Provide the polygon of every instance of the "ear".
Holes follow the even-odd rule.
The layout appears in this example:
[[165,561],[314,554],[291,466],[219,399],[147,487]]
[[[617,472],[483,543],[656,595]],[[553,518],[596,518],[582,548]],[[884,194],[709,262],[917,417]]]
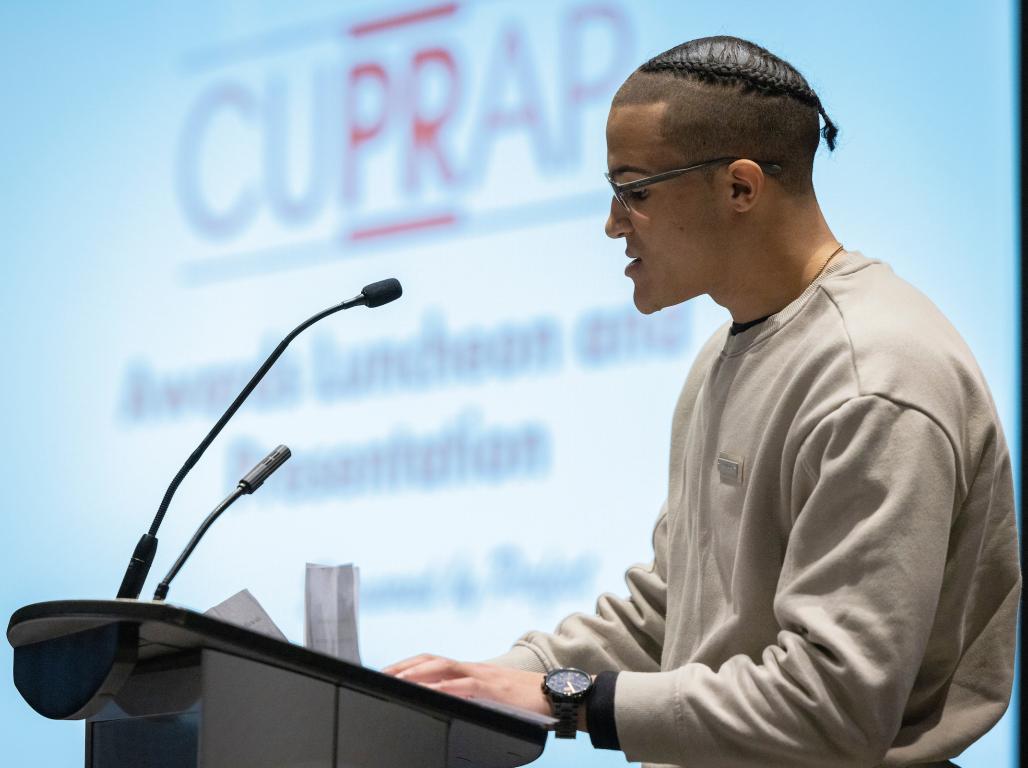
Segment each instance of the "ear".
[[731,191],[730,206],[734,212],[743,213],[749,211],[755,206],[763,191],[766,178],[761,168],[751,160],[742,159],[733,162],[728,168],[730,177]]

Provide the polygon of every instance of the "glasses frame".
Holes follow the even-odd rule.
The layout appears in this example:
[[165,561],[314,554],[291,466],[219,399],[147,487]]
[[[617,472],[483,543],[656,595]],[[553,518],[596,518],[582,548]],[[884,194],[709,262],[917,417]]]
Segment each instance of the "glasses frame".
[[[626,193],[674,178],[691,171],[717,164],[723,164],[737,161],[746,158],[736,157],[720,157],[691,165],[686,167],[663,172],[640,179],[622,183],[618,183],[612,179],[610,173],[604,173],[605,178],[611,186],[615,199],[629,212],[633,211],[624,196]],[[768,161],[753,161],[767,174],[773,176],[780,174],[782,170],[781,165]]]

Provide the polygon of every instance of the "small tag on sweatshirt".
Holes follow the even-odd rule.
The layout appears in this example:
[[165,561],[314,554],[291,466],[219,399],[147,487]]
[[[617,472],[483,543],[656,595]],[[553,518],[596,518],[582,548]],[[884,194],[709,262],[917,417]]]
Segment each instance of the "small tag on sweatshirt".
[[735,484],[741,483],[743,470],[743,459],[723,452],[718,454],[717,463],[717,467],[722,481]]

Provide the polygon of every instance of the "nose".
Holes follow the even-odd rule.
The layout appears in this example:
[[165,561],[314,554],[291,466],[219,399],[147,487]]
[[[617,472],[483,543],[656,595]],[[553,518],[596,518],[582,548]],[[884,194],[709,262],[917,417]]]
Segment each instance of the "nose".
[[615,239],[627,236],[632,230],[632,226],[629,212],[626,209],[616,198],[612,196],[609,215],[605,225],[605,232],[608,237]]

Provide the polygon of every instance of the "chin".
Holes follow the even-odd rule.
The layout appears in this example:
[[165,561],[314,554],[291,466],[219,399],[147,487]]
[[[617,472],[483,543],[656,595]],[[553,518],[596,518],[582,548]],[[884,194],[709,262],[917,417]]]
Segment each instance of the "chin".
[[641,303],[638,299],[634,299],[634,303],[638,311],[644,315],[648,315],[658,311],[663,308],[658,305],[647,304]]
[[637,287],[633,294],[633,302],[640,313],[648,315],[663,309],[664,305],[655,300],[653,296],[648,296]]
[[651,314],[661,310],[684,302],[699,295],[698,291],[679,297],[657,296],[649,295],[637,286],[633,294],[633,302],[639,312],[645,315]]

